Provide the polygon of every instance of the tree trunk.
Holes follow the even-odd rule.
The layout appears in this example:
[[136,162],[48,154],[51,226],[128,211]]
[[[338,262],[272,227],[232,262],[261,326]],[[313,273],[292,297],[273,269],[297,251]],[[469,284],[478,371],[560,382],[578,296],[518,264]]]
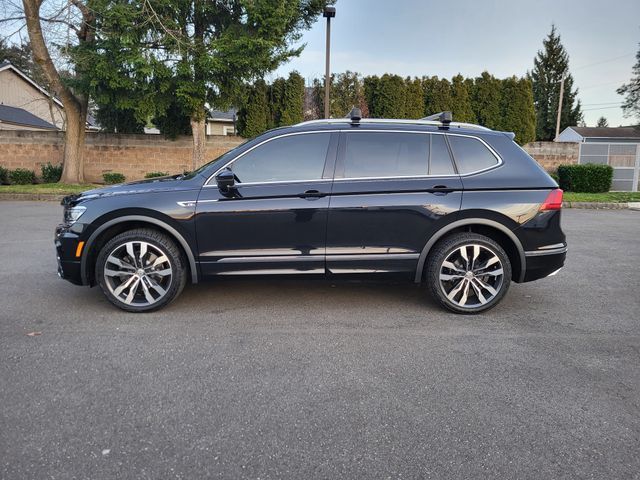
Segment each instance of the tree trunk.
[[193,140],[192,161],[192,167],[194,171],[196,169],[205,163],[206,137],[206,121],[204,116],[202,119],[192,116],[190,120]]
[[67,120],[67,127],[65,133],[65,140],[64,153],[63,170],[60,182],[69,184],[84,183],[84,160],[85,130],[87,111],[86,109],[79,109],[65,108]]
[[[34,60],[41,68],[52,90],[60,99],[64,107],[65,121],[65,144],[63,164],[63,173],[61,177],[61,182],[68,183],[84,183],[83,160],[86,122],[88,107],[88,99],[81,95],[76,95],[69,87],[65,85],[52,59],[43,35],[40,17],[40,11],[42,0],[23,0],[26,23]],[[75,30],[80,42],[92,42],[94,38],[95,20],[93,13],[79,0],[70,0],[70,3],[76,6],[82,14],[82,22],[80,28]]]

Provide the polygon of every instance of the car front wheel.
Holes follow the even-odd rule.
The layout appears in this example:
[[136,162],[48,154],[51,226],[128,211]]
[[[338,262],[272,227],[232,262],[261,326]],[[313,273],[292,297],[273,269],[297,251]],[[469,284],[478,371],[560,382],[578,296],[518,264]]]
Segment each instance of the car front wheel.
[[438,243],[430,254],[426,280],[432,296],[442,305],[453,312],[471,314],[482,312],[495,306],[504,296],[509,288],[511,277],[511,265],[508,257],[503,248],[491,238],[473,233],[461,233],[450,236]]
[[119,234],[107,242],[101,250],[96,263],[96,279],[107,299],[121,309],[132,312],[144,312],[158,309],[166,305],[178,296],[186,284],[187,273],[182,254],[171,238],[157,231],[148,229],[136,229]]

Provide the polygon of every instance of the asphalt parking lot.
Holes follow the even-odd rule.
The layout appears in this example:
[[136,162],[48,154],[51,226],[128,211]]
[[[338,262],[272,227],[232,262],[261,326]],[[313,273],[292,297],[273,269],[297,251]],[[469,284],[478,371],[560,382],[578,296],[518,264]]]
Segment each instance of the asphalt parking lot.
[[143,315],[126,314],[113,308],[96,288],[76,287],[57,278],[52,233],[62,213],[56,203],[0,202],[0,479],[147,478],[332,478],[566,478],[623,479],[640,477],[640,212],[622,211],[565,210],[563,222],[570,246],[567,265],[559,275],[531,284],[513,285],[506,299],[492,311],[474,318],[441,312],[421,288],[409,284],[339,283],[305,280],[249,280],[188,286],[178,300],[161,312]]

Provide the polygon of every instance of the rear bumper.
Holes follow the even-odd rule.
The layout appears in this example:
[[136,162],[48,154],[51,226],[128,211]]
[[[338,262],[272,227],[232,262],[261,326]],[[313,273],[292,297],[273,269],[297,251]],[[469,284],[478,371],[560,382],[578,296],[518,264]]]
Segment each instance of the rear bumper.
[[563,267],[566,259],[567,250],[566,246],[547,251],[543,250],[529,251],[525,252],[526,262],[526,271],[524,277],[523,282],[527,282],[537,280],[549,276]]
[[78,246],[79,240],[79,235],[71,231],[64,225],[58,225],[55,231],[54,243],[56,251],[57,265],[57,272],[59,277],[78,285],[82,285],[81,266],[80,258],[76,259],[75,256]]

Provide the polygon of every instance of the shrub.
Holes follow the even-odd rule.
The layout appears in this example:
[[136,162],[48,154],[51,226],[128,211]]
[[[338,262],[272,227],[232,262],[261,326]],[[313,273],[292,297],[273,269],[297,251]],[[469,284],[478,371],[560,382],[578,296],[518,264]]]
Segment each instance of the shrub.
[[613,174],[613,169],[610,165],[594,164],[580,164],[578,165],[562,165],[558,168],[559,186],[566,191],[586,193],[600,193],[609,191],[611,187]]
[[551,171],[553,172],[548,172],[548,173],[551,177],[553,179],[559,184],[559,177],[557,171]]
[[104,173],[103,176],[104,183],[109,185],[122,183],[125,181],[125,177],[123,174],[116,172],[107,172],[109,173]]
[[11,183],[20,185],[33,184],[36,182],[35,172],[31,170],[19,168],[9,172],[9,178]]
[[0,184],[7,184],[8,182],[8,177],[9,171],[5,168],[1,166],[0,167]]
[[53,165],[49,162],[41,166],[42,175],[42,179],[43,183],[55,183],[59,182],[62,174],[62,165]]
[[150,172],[145,175],[145,178],[152,178],[168,176],[170,174],[166,172]]

